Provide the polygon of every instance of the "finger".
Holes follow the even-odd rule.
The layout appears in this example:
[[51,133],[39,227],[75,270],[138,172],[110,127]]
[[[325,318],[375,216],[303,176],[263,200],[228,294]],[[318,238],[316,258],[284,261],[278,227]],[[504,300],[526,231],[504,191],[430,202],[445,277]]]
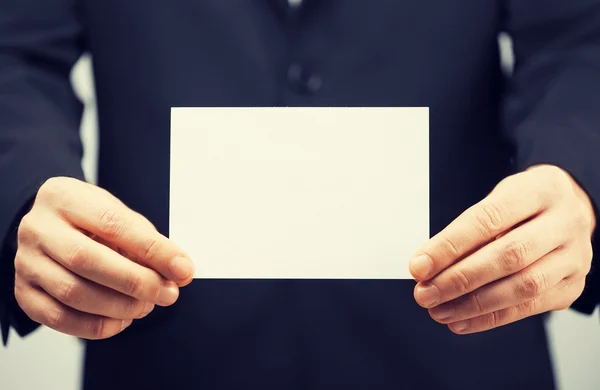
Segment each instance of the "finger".
[[119,333],[131,324],[132,320],[126,320],[114,319],[77,311],[62,304],[54,299],[46,293],[40,290],[30,287],[21,286],[16,288],[27,290],[19,294],[19,305],[32,320],[46,326],[59,332],[81,338],[93,340],[109,338]]
[[41,288],[58,301],[70,307],[79,311],[116,319],[127,319],[142,318],[150,312],[154,305],[148,302],[141,301],[80,277],[49,258],[36,260],[36,270],[31,279],[32,284]]
[[[60,213],[68,221],[76,226],[96,235],[123,249],[131,255],[141,264],[155,270],[165,277],[180,284],[187,284],[193,276],[194,270],[193,264],[185,252],[169,239],[159,233],[147,219],[127,207],[123,203],[106,191],[83,182],[73,181],[68,183],[73,187],[72,191],[61,189],[61,197],[55,197],[51,200],[59,206]],[[52,192],[52,188],[45,191]]]
[[571,250],[561,249],[550,253],[520,272],[482,287],[462,297],[429,309],[429,313],[433,319],[441,323],[449,323],[472,318],[522,304],[530,300],[535,299],[553,289],[566,287],[571,281],[573,275],[577,272],[577,267],[571,259],[573,254]]
[[577,293],[583,287],[578,284],[573,283],[566,288],[556,288],[541,296],[524,302],[514,306],[496,311],[466,320],[454,322],[448,325],[449,329],[457,334],[470,334],[489,330],[515,322],[531,316],[538,315],[553,310],[561,310],[566,309],[570,305]]
[[[83,233],[87,235],[92,239],[97,242],[109,248],[128,259],[141,263],[138,261],[136,261],[135,256],[130,255],[129,253],[115,245],[102,238],[88,232],[83,231]],[[184,287],[190,284],[194,279],[188,279],[187,281],[179,282],[177,283],[178,287]]]
[[126,258],[75,230],[65,222],[52,224],[38,224],[38,229],[42,229],[40,245],[44,253],[67,269],[83,278],[87,279],[141,301],[154,303],[164,306],[172,305],[177,299],[179,294],[177,285],[173,282],[166,280],[153,270],[142,266]]
[[536,261],[565,243],[567,238],[567,233],[561,226],[557,226],[557,221],[563,220],[555,213],[545,213],[507,233],[501,238],[492,242],[446,269],[427,282],[419,282],[415,288],[415,298],[419,304],[425,307],[431,307],[452,300],[469,293],[487,284],[518,272],[524,269]]
[[424,245],[410,261],[410,270],[414,278],[418,281],[430,279],[457,261],[510,229],[544,210],[549,203],[547,197],[541,195],[539,188],[534,187],[535,183],[530,178],[531,172],[525,172],[508,178],[502,181],[487,197],[464,212],[444,229],[429,240]]

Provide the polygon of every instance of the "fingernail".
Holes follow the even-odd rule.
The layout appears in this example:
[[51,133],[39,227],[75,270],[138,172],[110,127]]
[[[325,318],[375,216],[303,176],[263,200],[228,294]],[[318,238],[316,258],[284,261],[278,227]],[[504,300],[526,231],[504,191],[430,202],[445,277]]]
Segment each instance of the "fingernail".
[[143,312],[140,314],[140,318],[143,318],[149,314],[154,308],[154,304],[150,303],[151,302],[146,302],[144,308]]
[[449,307],[442,306],[431,309],[431,316],[436,319],[441,321],[446,320],[450,318],[454,315],[455,311],[454,307],[450,306],[450,307]]
[[131,325],[133,321],[131,320],[123,320],[121,326],[121,331],[122,331],[126,328]]
[[179,280],[184,280],[188,278],[192,275],[193,270],[193,266],[192,262],[188,259],[183,257],[175,257],[172,261],[170,265],[170,270],[176,278],[181,279]]
[[415,294],[415,298],[421,305],[426,307],[430,307],[436,304],[439,300],[439,290],[433,284],[426,283],[417,287]]
[[420,279],[426,279],[431,272],[433,267],[433,263],[429,256],[425,255],[420,255],[410,260],[409,266],[412,274]]
[[461,332],[467,329],[468,325],[468,321],[459,321],[450,325],[451,328],[456,332]]
[[177,299],[179,294],[179,289],[174,283],[170,282],[163,286],[160,290],[157,298],[158,302],[164,305],[170,305],[174,303]]

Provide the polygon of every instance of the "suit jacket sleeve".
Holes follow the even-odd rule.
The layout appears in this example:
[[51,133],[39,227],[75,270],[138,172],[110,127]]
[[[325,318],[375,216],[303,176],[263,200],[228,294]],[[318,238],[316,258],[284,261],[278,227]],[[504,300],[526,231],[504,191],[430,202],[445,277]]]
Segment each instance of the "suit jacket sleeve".
[[[561,167],[571,174],[591,198],[597,217],[600,204],[600,0],[509,0],[505,2],[504,30],[512,37],[515,62],[503,108],[503,129],[508,139],[515,148],[515,162],[517,170],[522,170],[532,165],[546,163]],[[600,301],[600,229],[597,229],[592,239],[596,255],[583,294],[571,307],[590,315]]]
[[14,258],[16,247],[16,232],[20,219],[26,212],[38,189],[48,178],[56,176],[84,177],[81,166],[82,150],[79,131],[82,107],[70,85],[70,71],[83,50],[83,41],[74,0],[0,0],[0,220],[0,325],[5,345],[10,325],[22,336],[32,331],[37,326],[25,316],[14,300]]

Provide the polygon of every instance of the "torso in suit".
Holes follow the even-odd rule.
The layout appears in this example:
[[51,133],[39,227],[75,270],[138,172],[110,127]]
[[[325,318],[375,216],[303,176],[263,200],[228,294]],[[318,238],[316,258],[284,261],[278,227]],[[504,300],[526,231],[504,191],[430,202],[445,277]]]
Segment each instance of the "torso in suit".
[[[42,178],[60,175],[82,177],[77,126],[81,108],[68,85],[68,69],[84,49],[92,53],[98,108],[100,136],[98,184],[150,219],[162,233],[168,234],[169,196],[169,115],[171,106],[430,106],[431,234],[440,230],[465,209],[485,196],[502,178],[533,163],[550,160],[576,170],[581,161],[560,152],[565,145],[576,148],[583,161],[598,161],[582,126],[600,119],[588,100],[600,94],[588,86],[600,81],[599,71],[590,64],[600,64],[600,1],[489,1],[305,0],[301,8],[289,9],[283,1],[142,0],[23,0],[8,5],[8,16],[0,16],[0,85],[12,90],[10,104],[0,98],[0,123],[15,149],[0,165],[0,174],[11,189],[2,197],[2,217],[11,218]],[[554,383],[542,316],[536,316],[481,334],[458,336],[434,321],[413,301],[413,281],[267,281],[197,280],[183,290],[175,306],[157,310],[114,338],[86,343],[84,389],[256,389],[553,389]],[[508,84],[501,70],[496,37],[502,29],[514,35],[517,59],[514,81]],[[581,108],[584,118],[564,131],[546,126],[550,123],[566,123],[575,106]],[[597,302],[588,291],[579,303],[583,311],[591,311]],[[569,47],[581,50],[581,60],[561,57]],[[585,185],[591,173],[581,169],[579,176]],[[28,142],[21,140],[19,134],[29,134]]]

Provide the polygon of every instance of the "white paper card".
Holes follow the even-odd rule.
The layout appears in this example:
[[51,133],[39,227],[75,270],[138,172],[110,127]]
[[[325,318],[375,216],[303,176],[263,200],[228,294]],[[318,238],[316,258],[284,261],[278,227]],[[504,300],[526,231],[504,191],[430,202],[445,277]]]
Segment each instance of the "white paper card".
[[172,108],[171,116],[170,237],[188,253],[196,263],[196,278],[321,278],[386,279],[411,278],[408,268],[409,257],[429,238],[429,112],[427,108]]

